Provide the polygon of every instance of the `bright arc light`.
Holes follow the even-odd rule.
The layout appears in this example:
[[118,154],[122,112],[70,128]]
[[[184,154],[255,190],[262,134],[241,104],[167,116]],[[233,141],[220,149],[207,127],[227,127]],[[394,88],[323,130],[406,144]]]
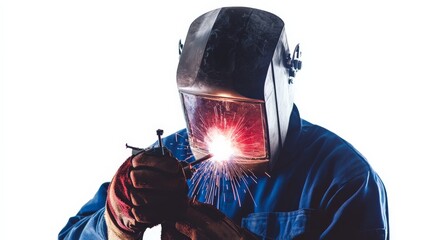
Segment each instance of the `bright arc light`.
[[213,154],[212,160],[220,163],[223,162],[230,160],[233,155],[234,155],[235,149],[232,139],[226,135],[217,130],[218,131],[209,131],[211,132],[210,141],[208,142],[209,152]]

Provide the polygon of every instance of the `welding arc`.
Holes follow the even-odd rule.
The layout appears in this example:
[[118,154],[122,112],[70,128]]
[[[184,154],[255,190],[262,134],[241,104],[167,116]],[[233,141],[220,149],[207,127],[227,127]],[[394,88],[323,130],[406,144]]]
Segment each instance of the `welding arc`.
[[190,169],[193,166],[209,159],[213,157],[213,154],[210,153],[201,158],[196,160],[196,161],[189,163],[190,164],[186,166],[185,165],[184,170]]

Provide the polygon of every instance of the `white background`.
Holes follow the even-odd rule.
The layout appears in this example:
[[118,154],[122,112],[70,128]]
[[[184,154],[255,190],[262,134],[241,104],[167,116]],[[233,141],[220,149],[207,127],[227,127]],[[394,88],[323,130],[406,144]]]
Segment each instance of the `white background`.
[[[292,0],[280,2],[258,1],[114,1],[4,0],[1,4],[2,29],[1,40],[1,150],[0,239],[56,239],[59,231],[84,203],[92,197],[102,182],[109,181],[119,166],[131,152],[125,148],[125,143],[140,146],[146,146],[156,140],[155,129],[163,128],[167,135],[185,126],[175,84],[175,76],[178,59],[177,40],[185,38],[188,26],[194,18],[205,12],[221,6],[240,5],[257,7],[275,13],[284,19],[290,46],[301,43],[304,63],[296,81],[296,102],[303,118],[332,130],[349,141],[364,154],[385,183],[389,197],[391,239],[421,239],[427,235],[428,174],[426,169],[428,141],[428,70],[429,38],[426,33],[429,19],[424,1],[412,0],[369,0],[351,1],[329,0]],[[152,231],[145,239],[157,239],[158,231]]]

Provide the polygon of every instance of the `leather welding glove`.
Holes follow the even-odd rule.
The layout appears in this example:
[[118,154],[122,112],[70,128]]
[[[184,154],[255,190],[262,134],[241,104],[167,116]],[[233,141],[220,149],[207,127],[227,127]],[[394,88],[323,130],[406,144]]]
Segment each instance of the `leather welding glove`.
[[179,216],[185,212],[189,202],[187,195],[188,189],[182,168],[179,163],[165,147],[163,156],[160,152],[160,148],[155,149],[149,149],[127,159],[118,170],[112,180],[109,186],[106,207],[105,219],[108,230],[108,239],[141,239],[146,228],[150,228],[162,222],[169,220],[174,220]]
[[222,240],[226,239],[231,240],[255,240],[259,239],[258,237],[246,229],[239,226],[213,206],[209,204],[205,204],[194,200],[192,200],[185,214],[176,222],[167,222],[162,224],[162,231],[161,240]]

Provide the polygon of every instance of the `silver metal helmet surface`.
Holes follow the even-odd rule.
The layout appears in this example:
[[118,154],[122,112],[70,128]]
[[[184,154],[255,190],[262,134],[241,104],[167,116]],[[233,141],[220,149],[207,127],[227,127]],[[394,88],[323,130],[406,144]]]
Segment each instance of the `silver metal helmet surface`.
[[284,28],[284,22],[274,14],[258,9],[242,7],[225,7],[208,12],[195,19],[190,26],[187,35],[181,54],[177,71],[177,85],[181,98],[186,119],[190,145],[194,154],[197,158],[213,151],[216,141],[225,143],[221,151],[231,151],[230,157],[244,165],[265,165],[275,162],[284,144],[289,123],[289,119],[293,106],[293,97],[291,88],[292,76],[298,68],[292,62]]

